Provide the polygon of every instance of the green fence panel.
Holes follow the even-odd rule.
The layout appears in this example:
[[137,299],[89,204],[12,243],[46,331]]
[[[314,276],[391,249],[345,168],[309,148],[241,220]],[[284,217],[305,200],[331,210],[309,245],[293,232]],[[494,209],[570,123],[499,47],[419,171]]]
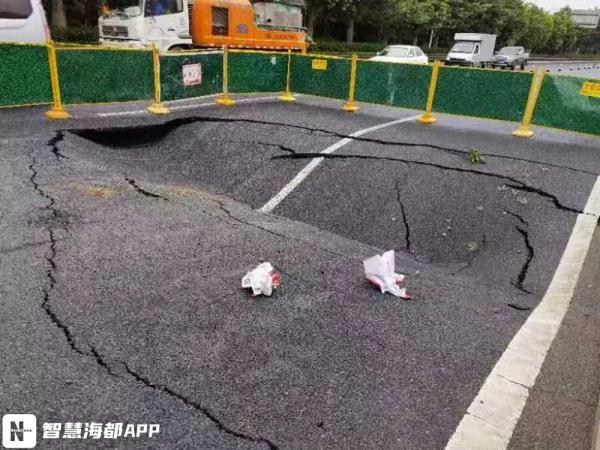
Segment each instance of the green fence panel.
[[57,59],[62,100],[64,104],[98,103],[140,100],[147,100],[153,98],[153,72],[152,53],[148,51],[85,49],[57,49]]
[[[221,51],[217,53],[191,54],[164,55],[160,57],[161,65],[161,97],[163,101],[182,99],[214,94],[222,92],[223,59]],[[199,83],[186,86],[184,82],[183,74],[184,66],[198,64],[201,76]]]
[[294,55],[292,58],[292,71],[291,90],[297,93],[301,93],[344,100],[348,98],[351,63],[349,59],[337,59],[320,57],[316,56]]
[[288,57],[287,54],[255,53],[246,53],[230,52],[228,56],[229,58],[229,91],[233,93],[274,92],[280,92],[284,90],[286,82]]
[[425,65],[397,64],[380,62],[364,61],[359,61],[357,70],[356,93],[356,101],[380,104],[423,110],[426,106],[429,86],[432,71],[432,67]]
[[52,94],[50,76],[48,64],[48,49],[44,46],[0,44],[0,106],[9,106],[29,104],[52,103]]
[[600,98],[581,95],[582,87],[586,81],[592,81],[600,84],[600,80],[589,80],[582,78],[559,75],[546,75],[542,87],[534,115],[533,123],[539,125],[593,134],[600,135]]
[[524,72],[512,72],[496,70],[488,70],[442,67],[441,66],[433,110],[438,112],[519,122],[523,116],[532,80],[532,74]]

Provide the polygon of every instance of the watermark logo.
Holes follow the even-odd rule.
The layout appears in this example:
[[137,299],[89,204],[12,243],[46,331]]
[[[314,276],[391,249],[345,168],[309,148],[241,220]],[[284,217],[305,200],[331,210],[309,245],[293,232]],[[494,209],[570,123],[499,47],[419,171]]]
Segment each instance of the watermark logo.
[[31,414],[5,414],[2,420],[2,444],[4,448],[15,449],[22,449],[35,448],[37,441],[37,420],[35,415]]
[[[111,422],[104,423],[96,422],[76,422],[42,422],[41,428],[42,432],[41,441],[61,439],[74,441],[78,440],[95,440],[104,439],[117,440],[133,438],[152,438],[160,434],[160,424]],[[2,420],[2,447],[9,449],[27,449],[34,448],[37,443],[37,420],[34,414],[5,414]]]

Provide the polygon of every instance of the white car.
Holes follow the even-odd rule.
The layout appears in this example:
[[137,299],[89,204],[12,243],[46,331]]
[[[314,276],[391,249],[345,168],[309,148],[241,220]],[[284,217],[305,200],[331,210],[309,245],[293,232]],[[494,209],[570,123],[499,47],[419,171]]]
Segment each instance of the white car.
[[44,43],[49,40],[50,36],[43,8],[40,0],[0,0],[0,42],[15,42]]
[[382,51],[377,53],[377,56],[369,59],[371,61],[401,63],[418,64],[428,64],[429,60],[427,55],[417,46],[399,45],[386,46]]

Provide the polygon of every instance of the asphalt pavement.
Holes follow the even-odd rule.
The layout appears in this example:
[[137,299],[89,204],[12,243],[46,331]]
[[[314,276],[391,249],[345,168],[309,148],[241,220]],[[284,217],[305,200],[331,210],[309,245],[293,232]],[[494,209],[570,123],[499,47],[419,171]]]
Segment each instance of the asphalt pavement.
[[[78,108],[69,122],[46,122],[39,108],[0,111],[0,214],[1,370],[3,411],[35,413],[39,422],[99,422],[160,423],[159,437],[93,442],[108,448],[443,448],[491,369],[544,293],[557,267],[577,215],[581,212],[600,171],[598,139],[540,129],[532,141],[510,137],[514,125],[445,117],[435,126],[426,127],[410,121],[365,134],[331,154],[268,215],[258,211],[319,153],[356,131],[417,114],[413,111],[369,106],[358,114],[343,113],[337,103],[305,97],[291,106],[268,99],[240,104],[232,108],[206,107],[182,110],[162,119],[143,114],[118,115],[119,107],[106,108],[100,117],[96,108]],[[414,302],[383,296],[365,282],[361,262],[365,257],[394,248],[398,272],[406,273]],[[261,261],[270,261],[282,274],[282,285],[273,297],[253,299],[239,287],[243,274]],[[515,436],[530,443],[543,432],[529,418]],[[74,448],[91,443],[43,440],[48,448]],[[476,149],[485,162],[471,163],[467,156]]]

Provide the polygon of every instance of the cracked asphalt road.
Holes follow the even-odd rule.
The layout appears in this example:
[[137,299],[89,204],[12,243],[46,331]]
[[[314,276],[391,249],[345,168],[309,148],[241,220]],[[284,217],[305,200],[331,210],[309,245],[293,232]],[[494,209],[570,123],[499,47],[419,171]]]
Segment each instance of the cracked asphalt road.
[[[22,110],[2,111],[0,162],[1,187],[0,242],[1,279],[0,350],[2,357],[0,403],[9,411],[35,412],[39,421],[160,422],[162,432],[156,440],[97,441],[109,448],[442,448],[495,363],[546,289],[580,210],[600,170],[597,141],[573,138],[567,144],[553,136],[524,142],[492,130],[476,131],[453,124],[428,127],[407,123],[362,136],[330,156],[270,216],[256,212],[317,153],[355,131],[413,113],[372,108],[353,116],[308,100],[299,105],[247,104],[225,110],[216,108],[176,115],[174,120],[145,117],[75,119],[59,126],[31,118]],[[361,259],[391,248],[396,249],[398,270],[408,274],[414,303],[381,296],[363,280]],[[265,259],[283,273],[283,285],[272,298],[253,300],[238,287],[243,273]],[[465,153],[477,147],[487,164],[469,164]],[[49,447],[69,447],[70,441],[43,442]]]

